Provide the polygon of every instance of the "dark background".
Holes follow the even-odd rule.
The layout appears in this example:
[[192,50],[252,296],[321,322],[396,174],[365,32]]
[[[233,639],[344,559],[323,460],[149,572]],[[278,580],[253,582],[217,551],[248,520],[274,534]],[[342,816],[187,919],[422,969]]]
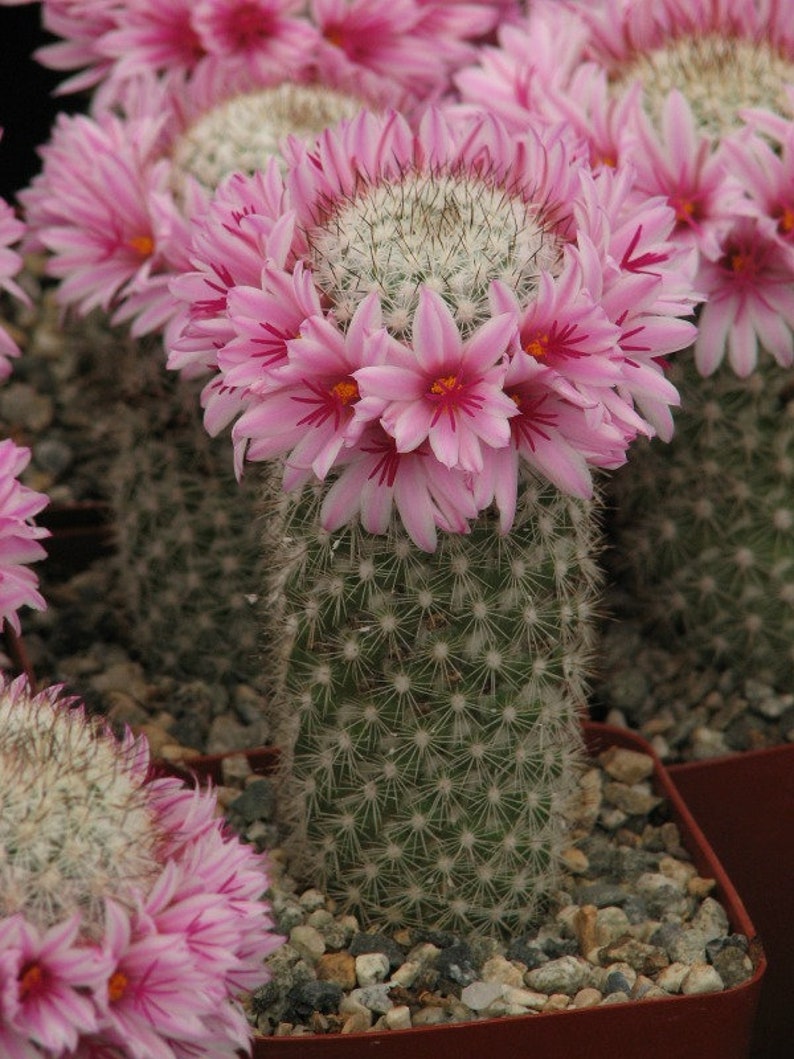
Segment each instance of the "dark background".
[[81,102],[70,96],[53,97],[52,90],[70,73],[47,70],[32,58],[32,51],[54,39],[41,29],[39,3],[16,7],[0,7],[0,128],[4,129],[0,143],[0,196],[13,204],[16,192],[25,186],[40,168],[36,147],[48,139],[52,125],[59,110],[73,112],[81,109]]

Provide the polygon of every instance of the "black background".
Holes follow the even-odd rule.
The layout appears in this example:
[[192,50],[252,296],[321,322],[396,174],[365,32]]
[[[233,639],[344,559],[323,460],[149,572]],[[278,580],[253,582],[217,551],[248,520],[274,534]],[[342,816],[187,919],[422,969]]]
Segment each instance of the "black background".
[[48,139],[52,125],[59,111],[73,112],[82,109],[82,101],[71,96],[54,97],[51,92],[70,73],[48,70],[32,58],[32,51],[54,39],[42,30],[39,3],[15,7],[0,7],[0,126],[3,130],[0,146],[0,196],[13,204],[16,193],[25,186],[40,168],[40,161],[35,149]]

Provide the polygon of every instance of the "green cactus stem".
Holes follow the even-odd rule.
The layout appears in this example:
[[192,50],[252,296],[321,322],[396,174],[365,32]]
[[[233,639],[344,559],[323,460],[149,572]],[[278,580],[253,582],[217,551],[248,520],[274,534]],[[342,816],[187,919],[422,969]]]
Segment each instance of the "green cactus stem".
[[468,535],[443,535],[436,553],[420,552],[394,524],[386,537],[368,535],[357,524],[330,535],[320,529],[314,504],[306,501],[292,505],[284,564],[268,570],[284,600],[285,634],[291,641],[283,691],[274,701],[273,728],[284,753],[280,808],[290,830],[291,871],[323,886],[336,901],[366,923],[387,922],[471,931],[515,930],[534,920],[557,882],[559,856],[567,841],[560,808],[576,782],[582,751],[578,714],[584,703],[599,573],[594,557],[599,536],[593,504],[563,496],[550,485],[528,476],[521,488],[516,523],[508,536],[499,536],[497,520],[483,514]]
[[197,385],[168,374],[156,358],[138,355],[147,378],[135,396],[118,411],[115,452],[109,478],[118,545],[115,567],[117,594],[125,612],[129,643],[149,671],[229,686],[236,682],[255,683],[260,668],[258,595],[264,558],[259,546],[261,533],[257,490],[253,481],[236,482],[227,438],[210,439],[202,424]]
[[740,660],[744,673],[789,690],[794,672],[794,391],[791,372],[766,359],[748,379],[739,379],[725,366],[708,378],[699,377],[689,355],[681,356],[671,377],[681,391],[682,403],[672,443],[636,445],[631,462],[614,476],[610,487],[615,510],[613,542],[609,562],[617,581],[625,586],[648,633],[668,646],[677,642],[698,653],[704,665]]

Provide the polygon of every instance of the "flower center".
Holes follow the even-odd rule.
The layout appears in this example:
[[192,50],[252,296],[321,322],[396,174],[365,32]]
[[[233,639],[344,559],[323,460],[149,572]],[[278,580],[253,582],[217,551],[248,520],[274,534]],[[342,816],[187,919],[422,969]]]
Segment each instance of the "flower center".
[[280,143],[288,133],[308,139],[344,118],[352,118],[362,105],[360,100],[324,86],[285,83],[274,87],[236,96],[213,108],[193,123],[176,142],[172,155],[177,170],[189,173],[211,191],[231,172],[240,171],[251,174],[264,167],[268,159],[279,154]]
[[663,102],[670,90],[677,89],[686,97],[702,130],[717,139],[742,126],[739,110],[752,107],[762,107],[780,113],[789,113],[784,86],[794,80],[794,63],[785,57],[769,41],[744,39],[736,36],[706,33],[673,39],[665,46],[636,56],[626,65],[613,72],[612,83],[620,93],[636,80],[641,81],[646,91],[646,100],[650,116],[659,124]]
[[410,171],[391,182],[372,185],[363,183],[357,192],[307,233],[315,280],[333,305],[335,318],[344,327],[367,294],[374,290],[380,294],[386,327],[397,337],[407,337],[423,284],[438,292],[450,307],[464,335],[473,332],[489,315],[489,287],[497,278],[509,286],[523,303],[536,293],[540,271],[558,268],[562,244],[558,236],[544,223],[540,208],[506,189],[477,176]]
[[122,972],[117,970],[110,976],[107,987],[108,993],[108,1000],[111,1002],[116,1002],[122,998],[126,991],[129,981],[126,975]]
[[224,27],[228,40],[240,51],[256,46],[262,41],[274,35],[275,21],[272,15],[266,14],[258,3],[242,2],[229,12],[228,19]]
[[782,206],[777,216],[779,231],[785,234],[790,234],[794,228],[794,209],[788,206]]
[[152,255],[155,245],[153,238],[148,235],[141,235],[132,238],[128,242],[128,246],[143,258],[146,258]]
[[537,359],[543,358],[548,352],[549,336],[546,334],[534,337],[523,346],[526,352]]
[[449,375],[437,379],[431,386],[431,393],[440,396],[446,396],[462,388],[457,376],[453,375]]
[[357,383],[351,379],[346,379],[338,382],[332,387],[331,392],[339,401],[342,405],[346,406],[358,399],[359,395],[359,391]]
[[21,1000],[26,999],[29,995],[39,993],[44,982],[44,973],[40,965],[36,963],[25,965],[18,978],[18,984],[19,996]]

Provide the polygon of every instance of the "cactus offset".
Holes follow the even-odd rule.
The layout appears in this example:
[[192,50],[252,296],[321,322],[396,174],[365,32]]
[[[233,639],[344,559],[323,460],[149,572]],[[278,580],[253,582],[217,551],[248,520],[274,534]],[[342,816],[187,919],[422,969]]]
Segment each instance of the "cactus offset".
[[626,582],[650,632],[668,645],[677,640],[700,652],[704,664],[741,658],[745,673],[787,688],[794,673],[794,404],[791,394],[791,372],[767,360],[748,379],[739,379],[727,365],[710,378],[701,378],[689,358],[675,369],[682,396],[682,409],[676,420],[676,435],[668,447],[652,443],[638,448],[631,464],[615,475],[611,487],[616,506],[614,549],[609,552],[618,578]]
[[495,518],[483,515],[467,536],[446,535],[434,554],[421,553],[394,525],[386,537],[373,536],[354,526],[330,535],[319,529],[315,510],[298,509],[288,529],[295,556],[284,588],[294,638],[281,710],[280,744],[292,748],[284,764],[291,777],[283,808],[294,829],[291,842],[296,869],[319,881],[338,902],[370,921],[484,930],[520,928],[535,917],[556,881],[559,855],[567,841],[560,806],[576,781],[581,748],[577,712],[584,702],[597,574],[594,558],[597,534],[591,507],[530,476],[522,488],[516,524],[509,535],[501,538]]

